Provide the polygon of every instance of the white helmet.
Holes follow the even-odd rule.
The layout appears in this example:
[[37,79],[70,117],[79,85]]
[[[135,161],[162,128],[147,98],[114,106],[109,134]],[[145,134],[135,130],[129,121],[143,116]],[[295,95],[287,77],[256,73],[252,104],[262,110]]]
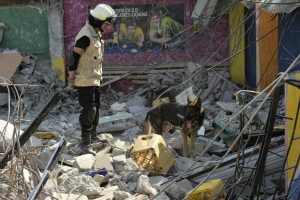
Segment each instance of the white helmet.
[[101,21],[111,23],[114,21],[117,16],[115,12],[109,5],[105,4],[98,4],[95,8],[90,10],[90,15],[91,15],[95,18]]

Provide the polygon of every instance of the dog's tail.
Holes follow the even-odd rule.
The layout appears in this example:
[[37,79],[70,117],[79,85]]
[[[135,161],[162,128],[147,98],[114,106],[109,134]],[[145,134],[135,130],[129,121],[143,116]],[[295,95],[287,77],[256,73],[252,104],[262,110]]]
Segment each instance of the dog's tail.
[[152,129],[150,115],[147,114],[144,122],[143,133],[143,134],[148,135],[150,135],[152,131]]

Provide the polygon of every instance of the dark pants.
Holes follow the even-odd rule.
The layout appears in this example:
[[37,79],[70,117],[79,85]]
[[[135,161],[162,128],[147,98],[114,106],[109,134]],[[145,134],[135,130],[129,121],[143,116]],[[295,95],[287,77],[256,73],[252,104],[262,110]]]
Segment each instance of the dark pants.
[[99,87],[94,86],[92,87],[78,87],[78,95],[79,103],[82,107],[81,113],[79,119],[80,124],[82,132],[82,139],[84,139],[89,140],[87,139],[91,137],[91,134],[95,134],[96,130],[96,128],[99,122],[100,104],[100,94]]

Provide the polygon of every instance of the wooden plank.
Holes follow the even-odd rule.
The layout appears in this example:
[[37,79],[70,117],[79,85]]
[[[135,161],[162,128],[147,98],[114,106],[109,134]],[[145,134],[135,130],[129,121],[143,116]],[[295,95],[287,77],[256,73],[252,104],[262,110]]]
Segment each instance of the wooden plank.
[[257,55],[256,66],[256,74],[257,88],[260,92],[269,85],[275,78],[278,71],[278,16],[273,13],[269,13],[261,9],[257,9],[256,14],[257,18],[256,29],[256,36],[258,41],[256,44],[256,51]]
[[162,69],[171,68],[169,69],[174,68],[184,68],[186,67],[186,63],[179,63],[181,62],[177,63],[166,64],[158,65],[154,65],[138,66],[103,66],[103,69],[122,69],[131,70],[137,68],[141,68],[148,69],[146,68],[153,69]]
[[[130,75],[132,76],[127,76],[126,79],[140,79],[138,80],[143,79],[147,80],[148,78],[148,76],[146,75]],[[110,79],[118,77],[121,77],[117,75],[105,75],[107,76],[103,76],[103,78]]]
[[[142,72],[136,72],[133,74],[154,74],[168,72],[166,73],[171,72],[182,72],[185,70],[183,69],[175,69],[171,70],[153,70]],[[126,70],[121,71],[121,70],[112,71],[110,70],[104,70],[103,73],[104,75],[113,74],[124,74],[130,72]]]
[[20,54],[16,52],[9,52],[5,53],[1,53],[0,56],[0,83],[5,83],[6,81],[2,79],[2,77],[7,80],[10,80],[19,66],[22,60],[23,60],[23,56]]
[[[230,55],[236,55],[232,57],[230,66],[231,80],[235,83],[242,85],[245,84],[246,80],[245,75],[245,51],[242,49],[245,49],[245,33],[244,12],[244,8],[243,4],[239,2],[236,7],[231,10],[229,14],[229,20],[230,34],[231,36],[229,44],[230,50]],[[230,1],[233,2],[233,0]]]

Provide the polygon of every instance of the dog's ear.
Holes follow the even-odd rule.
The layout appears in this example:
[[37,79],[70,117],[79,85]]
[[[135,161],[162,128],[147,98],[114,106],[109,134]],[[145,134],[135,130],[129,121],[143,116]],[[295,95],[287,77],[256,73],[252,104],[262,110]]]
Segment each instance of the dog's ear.
[[195,103],[197,99],[196,100],[193,96],[189,95],[188,94],[187,99],[188,105],[195,105]]
[[202,107],[202,103],[201,98],[196,98],[198,99],[194,101],[196,101],[195,106],[196,106],[201,109]]
[[187,97],[187,105],[193,104],[191,103],[193,102],[190,96],[189,94]]

